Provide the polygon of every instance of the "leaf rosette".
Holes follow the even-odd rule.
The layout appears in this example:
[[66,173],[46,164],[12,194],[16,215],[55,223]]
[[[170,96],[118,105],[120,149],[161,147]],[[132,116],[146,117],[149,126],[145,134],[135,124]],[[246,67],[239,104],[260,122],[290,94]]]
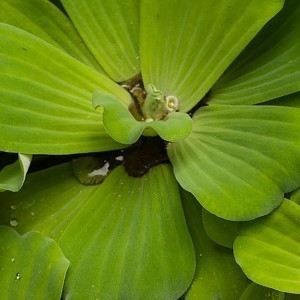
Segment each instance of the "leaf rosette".
[[[197,276],[201,262],[195,259],[191,236],[198,249],[224,257],[233,277],[239,275],[230,249],[235,238],[240,239],[236,221],[250,221],[269,214],[282,204],[285,194],[300,186],[300,117],[299,102],[300,80],[299,0],[265,0],[178,1],[138,0],[120,1],[62,0],[63,12],[47,0],[2,0],[0,4],[0,150],[5,152],[50,155],[91,155],[81,167],[62,165],[30,175],[30,182],[17,194],[1,193],[3,224],[8,225],[11,218],[18,214],[18,230],[23,233],[33,228],[53,237],[63,249],[71,263],[64,288],[64,296],[90,298],[95,296],[138,299],[152,294],[145,283],[152,282],[162,299],[177,299],[186,291],[193,279],[196,261],[195,291],[209,293]],[[202,207],[204,228],[211,239],[228,248],[222,254],[213,244],[207,248],[196,241],[207,238],[204,231],[194,235],[195,225],[189,221],[187,230],[180,201],[191,207],[195,206],[180,194],[178,184],[197,199],[196,212]],[[18,165],[17,182],[11,190],[18,190],[24,182],[28,164]],[[106,278],[115,278],[114,287],[107,285],[103,268],[108,268],[113,260],[114,266]],[[200,215],[185,207],[186,221]],[[159,284],[151,281],[158,265],[161,269]],[[127,171],[133,161],[143,170],[137,173]],[[74,237],[78,231],[85,238],[79,246]],[[238,289],[239,296],[249,281],[242,279]],[[102,257],[94,257],[95,264],[88,258],[91,253],[101,253]],[[79,271],[88,275],[84,281],[76,275]],[[129,262],[142,267],[140,271],[133,270]],[[20,210],[10,212],[16,201]],[[220,296],[228,297],[226,290],[220,289]],[[168,249],[169,244],[175,249],[173,254]],[[180,258],[176,268],[174,256]],[[146,141],[158,141],[156,146]],[[294,290],[279,287],[285,292]],[[5,189],[1,177],[0,188]],[[186,295],[195,295],[193,289]],[[221,271],[212,264],[217,273]]]

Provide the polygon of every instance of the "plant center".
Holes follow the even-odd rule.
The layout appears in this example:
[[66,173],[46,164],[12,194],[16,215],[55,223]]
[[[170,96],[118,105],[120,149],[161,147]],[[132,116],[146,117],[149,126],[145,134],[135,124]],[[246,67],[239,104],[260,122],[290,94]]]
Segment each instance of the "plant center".
[[128,91],[131,95],[133,100],[130,106],[129,105],[129,110],[136,120],[141,121],[148,122],[160,120],[164,120],[169,113],[179,111],[179,102],[177,97],[172,95],[166,96],[152,84],[148,84],[146,88],[144,85],[141,76],[138,76],[130,80],[121,84],[122,87]]

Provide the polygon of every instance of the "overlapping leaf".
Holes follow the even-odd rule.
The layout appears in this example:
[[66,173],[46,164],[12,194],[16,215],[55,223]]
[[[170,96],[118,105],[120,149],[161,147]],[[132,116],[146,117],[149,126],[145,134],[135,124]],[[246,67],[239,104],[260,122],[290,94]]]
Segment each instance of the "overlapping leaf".
[[112,140],[106,133],[101,123],[101,114],[94,111],[91,101],[93,91],[97,89],[116,95],[118,99],[129,105],[131,100],[129,94],[123,89],[108,79],[47,43],[13,26],[0,24],[0,108],[1,112],[0,117],[0,150],[8,152],[21,152],[25,153],[54,154],[104,151],[122,147]]
[[258,284],[284,292],[295,293],[300,294],[300,235],[299,231],[300,221],[300,206],[289,200],[283,200],[282,205],[269,215],[252,221],[239,224],[239,234],[234,243],[234,254],[237,262],[242,268],[245,274],[253,281]]
[[48,1],[46,0],[32,0],[28,1],[18,0],[0,0],[0,21],[18,27],[31,33],[39,37],[53,45],[65,51],[74,57],[88,65],[89,65],[103,73],[102,69],[95,59],[88,50],[70,21],[62,12]]
[[205,229],[206,233],[210,239],[216,243],[225,247],[232,248],[233,246],[234,239],[236,238],[237,234],[237,222],[236,222],[225,220],[214,215],[209,212],[203,208],[202,211],[202,217],[203,225]]
[[201,207],[194,197],[190,194],[186,192],[182,192],[182,200],[188,225],[194,244],[197,261],[197,267],[194,279],[184,299],[194,300],[203,299],[212,299],[233,300],[238,299],[244,290],[248,286],[249,281],[235,262],[232,251],[226,248],[220,246],[212,242],[207,236],[202,223],[201,212]]
[[[241,55],[224,74],[213,88],[211,94],[211,102],[223,104],[249,104],[258,103],[283,96],[300,90],[300,41],[299,37],[300,25],[299,13],[300,15],[300,4],[298,0],[289,0],[285,2],[284,9],[271,21],[251,43]],[[256,11],[260,11],[261,8]]]
[[119,82],[135,76],[140,72],[139,49],[139,21],[140,1],[136,0],[118,1],[112,1],[100,0],[96,1],[90,0],[83,1],[79,0],[62,0],[63,5],[83,39],[85,43],[107,73],[112,79]]
[[271,1],[265,0],[248,1],[244,0],[234,0],[230,1],[224,0],[215,1],[211,0],[201,1],[175,1],[143,0],[141,4],[141,56],[142,72],[145,85],[152,83],[166,95],[174,95],[179,98],[181,105],[181,111],[187,112],[200,101],[230,64],[257,33],[282,7],[284,1],[280,0]]
[[262,105],[270,105],[287,106],[300,108],[300,92],[296,92],[298,93],[289,94],[289,95],[278,98],[262,103]]
[[297,189],[297,190],[293,192],[290,199],[299,205],[300,205],[300,188]]
[[[73,178],[69,165],[63,165],[31,175],[29,181],[17,195],[10,193],[1,198],[1,220],[7,224],[13,215],[18,221],[17,229],[20,233],[36,228],[57,240],[71,263],[64,289],[64,298],[85,299],[96,298],[103,299],[178,299],[188,287],[193,277],[195,265],[194,249],[187,229],[179,196],[178,187],[170,166],[163,165],[150,169],[149,173],[140,178],[128,177],[122,166],[113,170],[104,182],[97,186],[83,186]],[[15,210],[11,209],[12,204],[16,205]]]
[[36,232],[29,232],[20,237],[13,229],[5,226],[0,226],[0,287],[2,299],[60,299],[66,273],[69,266],[69,262],[63,254],[60,248],[55,241]]
[[183,140],[168,146],[168,153],[174,169],[175,175],[182,187],[194,194],[200,203],[210,212],[227,220],[248,220],[267,214],[280,204],[283,199],[284,192],[289,192],[299,186],[300,178],[300,110],[296,108],[269,106],[217,106],[204,107],[197,111],[193,118],[193,132]]
[[0,192],[3,191],[7,190],[11,191],[16,192],[21,188],[23,184],[28,170],[31,162],[32,156],[30,155],[22,154],[18,154],[18,158],[17,161],[4,167],[0,172]]

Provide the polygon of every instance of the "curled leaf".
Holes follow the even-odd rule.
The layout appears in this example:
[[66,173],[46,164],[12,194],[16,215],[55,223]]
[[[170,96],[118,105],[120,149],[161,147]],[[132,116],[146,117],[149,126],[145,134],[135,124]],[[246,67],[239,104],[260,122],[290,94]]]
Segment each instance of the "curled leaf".
[[15,162],[11,164],[4,167],[0,172],[0,192],[3,191],[8,190],[14,192],[15,192],[19,191],[23,184],[32,159],[32,155],[28,155],[19,153],[18,156],[18,160]]
[[105,94],[97,90],[93,95],[93,105],[96,109],[98,107],[103,107],[103,125],[108,134],[116,141],[123,144],[132,144],[136,142],[141,135],[152,136],[158,135],[163,139],[170,142],[175,142],[188,136],[192,128],[192,120],[188,114],[177,112],[173,112],[167,115],[167,116],[164,120],[154,121],[150,120],[149,122],[139,121],[136,120],[125,105],[120,102],[116,96],[109,94]]

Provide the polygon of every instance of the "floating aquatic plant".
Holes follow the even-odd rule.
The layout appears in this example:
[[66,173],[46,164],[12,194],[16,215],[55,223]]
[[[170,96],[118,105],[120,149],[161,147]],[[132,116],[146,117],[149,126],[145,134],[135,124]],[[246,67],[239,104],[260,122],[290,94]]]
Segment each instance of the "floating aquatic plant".
[[300,3],[296,0],[255,0],[185,1],[131,0],[127,1],[69,0],[53,1],[57,6],[46,0],[1,0],[0,5],[0,163],[0,221],[0,289],[26,300],[37,294],[39,298],[88,299],[252,299],[257,298],[296,299],[300,284],[299,191],[295,191],[300,185]]

